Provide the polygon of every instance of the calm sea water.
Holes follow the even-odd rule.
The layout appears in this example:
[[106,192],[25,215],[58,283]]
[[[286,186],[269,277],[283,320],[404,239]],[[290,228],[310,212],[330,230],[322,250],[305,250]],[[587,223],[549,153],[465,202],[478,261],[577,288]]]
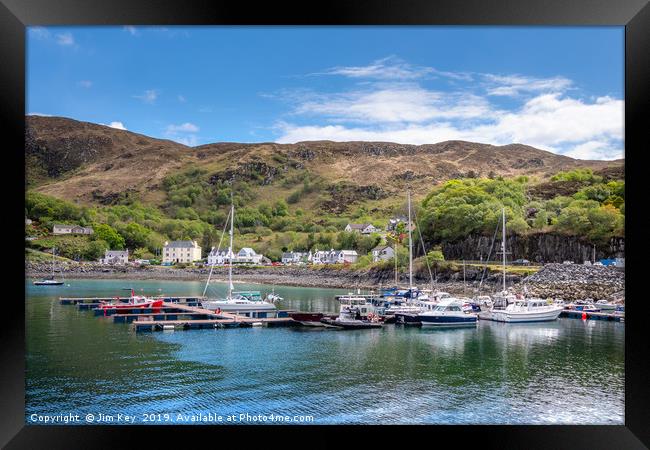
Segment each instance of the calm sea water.
[[[57,303],[59,296],[124,296],[123,287],[132,287],[147,294],[200,295],[204,286],[202,282],[98,280],[68,280],[71,286],[55,287],[34,286],[26,280],[26,423],[31,424],[48,416],[79,415],[82,425],[89,414],[95,423],[127,423],[121,414],[133,416],[136,423],[170,424],[203,422],[229,423],[228,416],[238,423],[278,423],[278,416],[291,423],[337,424],[624,424],[624,324],[563,318],[551,323],[505,324],[482,321],[475,329],[424,329],[387,325],[380,329],[346,331],[255,328],[136,333],[129,326]],[[285,298],[279,308],[309,311],[337,311],[335,296],[343,290],[275,286],[275,292]],[[272,287],[242,283],[236,288],[270,291]],[[225,285],[216,284],[210,291],[225,292]]]

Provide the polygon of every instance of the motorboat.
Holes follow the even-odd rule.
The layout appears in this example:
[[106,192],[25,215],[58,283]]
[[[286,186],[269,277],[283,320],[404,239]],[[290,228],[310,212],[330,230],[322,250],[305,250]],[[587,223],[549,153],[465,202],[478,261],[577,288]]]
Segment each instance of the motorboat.
[[592,303],[580,303],[576,302],[576,303],[569,304],[566,308],[570,310],[586,312],[599,312],[602,310],[596,306]]
[[153,298],[139,295],[135,295],[134,289],[128,289],[131,291],[131,295],[125,301],[119,297],[116,298],[117,303],[107,302],[101,302],[98,308],[105,310],[113,309],[118,310],[130,310],[136,308],[159,308],[163,306],[164,300],[160,298]]
[[564,308],[542,299],[522,299],[508,305],[503,309],[497,309],[493,308],[491,311],[491,320],[499,322],[516,323],[533,322],[552,321],[557,319]]
[[458,326],[475,326],[478,322],[478,316],[468,311],[463,311],[462,307],[464,303],[460,300],[455,298],[449,298],[439,302],[434,309],[418,314],[422,327],[433,326],[441,326],[445,327]]
[[340,312],[339,316],[334,319],[330,318],[322,318],[320,322],[330,325],[345,329],[358,329],[377,328],[381,328],[382,324],[379,320],[379,316],[372,316],[372,319],[368,320],[360,319],[360,312],[355,308],[346,308]]
[[608,302],[607,300],[599,300],[593,305],[598,308],[603,312],[612,312],[616,310],[617,306],[615,303]]
[[284,300],[283,298],[274,292],[274,288],[272,291],[272,292],[267,294],[265,298],[265,301],[273,303]]

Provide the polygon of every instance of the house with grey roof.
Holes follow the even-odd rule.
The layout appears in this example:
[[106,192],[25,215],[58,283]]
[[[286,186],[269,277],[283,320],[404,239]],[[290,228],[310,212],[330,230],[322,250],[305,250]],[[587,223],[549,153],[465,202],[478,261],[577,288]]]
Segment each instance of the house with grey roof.
[[370,234],[378,231],[378,229],[371,224],[368,223],[364,224],[358,224],[348,223],[344,230],[347,232],[357,232],[363,234]]
[[388,260],[393,258],[395,254],[393,247],[386,245],[381,245],[372,249],[371,254],[372,252],[373,262],[377,262],[381,260]]
[[123,251],[121,250],[106,250],[104,258],[100,258],[99,262],[103,264],[120,265],[128,263],[128,259],[129,253],[128,249]]
[[53,234],[55,235],[72,234],[91,235],[95,232],[92,227],[84,227],[76,225],[58,224],[53,224]]

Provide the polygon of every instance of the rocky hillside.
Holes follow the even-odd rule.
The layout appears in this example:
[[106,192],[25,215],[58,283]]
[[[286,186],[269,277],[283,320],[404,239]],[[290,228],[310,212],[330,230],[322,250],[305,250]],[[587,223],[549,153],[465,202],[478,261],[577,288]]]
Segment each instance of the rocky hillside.
[[[84,204],[98,203],[110,204],[126,196],[137,198],[147,203],[160,205],[167,199],[162,181],[165,176],[200,169],[206,183],[216,183],[234,178],[249,182],[255,188],[252,197],[263,198],[290,194],[292,187],[301,185],[305,172],[314,180],[320,180],[318,187],[319,203],[334,213],[359,198],[381,205],[383,199],[402,195],[405,187],[410,184],[416,197],[422,197],[436,184],[447,179],[465,176],[512,175],[531,175],[544,177],[559,171],[577,168],[608,169],[622,167],[623,161],[608,162],[576,160],[520,144],[497,146],[459,141],[450,141],[425,145],[407,145],[383,142],[340,142],[320,141],[285,144],[264,143],[256,144],[221,143],[190,147],[100,125],[58,117],[27,116],[26,121],[26,154],[28,183],[42,193]],[[315,201],[298,204],[304,208],[311,208]]]

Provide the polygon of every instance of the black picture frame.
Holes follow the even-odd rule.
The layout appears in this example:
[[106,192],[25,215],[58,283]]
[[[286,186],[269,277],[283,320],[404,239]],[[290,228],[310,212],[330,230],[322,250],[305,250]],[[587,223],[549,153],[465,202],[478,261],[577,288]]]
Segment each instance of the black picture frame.
[[[484,448],[540,448],[633,449],[650,447],[650,398],[646,374],[647,340],[644,335],[641,282],[640,266],[646,248],[642,233],[647,229],[641,206],[643,157],[647,151],[648,83],[650,79],[650,7],[646,0],[605,1],[601,0],[493,0],[435,1],[415,0],[389,2],[380,0],[332,1],[312,5],[269,2],[254,5],[241,2],[115,0],[109,1],[49,0],[0,0],[0,47],[2,66],[0,70],[0,115],[6,164],[4,198],[8,220],[5,224],[6,236],[23,234],[24,197],[17,186],[24,181],[24,151],[25,85],[25,27],[36,25],[189,25],[193,24],[234,25],[565,25],[625,25],[625,150],[628,212],[626,216],[626,284],[630,301],[627,306],[625,348],[625,426],[401,426],[379,427],[336,426],[276,427],[265,426],[219,427],[170,426],[160,427],[138,426],[24,426],[24,361],[25,357],[23,284],[24,270],[9,257],[4,263],[7,294],[3,300],[2,327],[2,379],[0,386],[3,415],[0,421],[0,444],[7,448],[131,448],[142,438],[147,447],[181,438],[189,445],[199,445],[197,439],[206,438],[208,443],[249,446],[255,439],[266,445],[325,447],[345,445],[375,445],[393,441],[397,445],[439,445],[456,442]],[[19,255],[21,238],[8,238]]]

